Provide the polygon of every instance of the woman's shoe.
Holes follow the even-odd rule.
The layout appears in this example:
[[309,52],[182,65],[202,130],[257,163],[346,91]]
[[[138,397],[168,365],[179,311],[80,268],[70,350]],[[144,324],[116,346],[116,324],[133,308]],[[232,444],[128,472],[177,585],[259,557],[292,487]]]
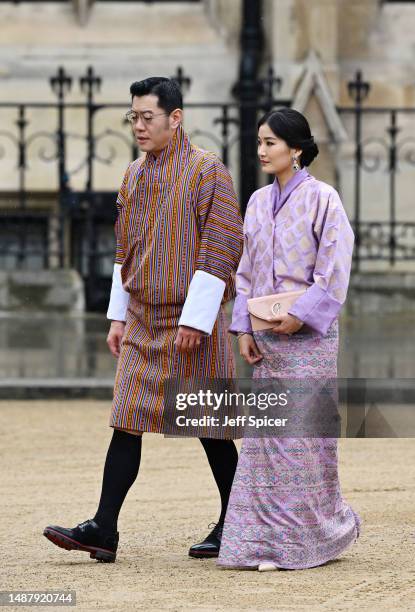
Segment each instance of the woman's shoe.
[[262,563],[258,565],[258,571],[262,572],[269,571],[273,571],[278,569],[278,567],[274,564],[270,562],[265,562],[267,563]]

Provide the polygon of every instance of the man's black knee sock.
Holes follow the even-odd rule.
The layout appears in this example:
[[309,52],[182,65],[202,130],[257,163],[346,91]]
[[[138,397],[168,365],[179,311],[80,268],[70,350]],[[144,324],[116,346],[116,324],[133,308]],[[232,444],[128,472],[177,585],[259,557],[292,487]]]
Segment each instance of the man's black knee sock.
[[221,499],[221,512],[218,523],[223,524],[226,512],[233,480],[235,473],[238,460],[238,455],[236,447],[232,440],[223,440],[204,438],[199,438],[205,450],[215,481],[218,487]]
[[104,470],[101,496],[98,509],[94,518],[97,524],[108,530],[116,530],[118,517],[120,510],[128,491],[136,479],[139,469],[141,456],[142,436],[138,436],[115,429],[108,450]]

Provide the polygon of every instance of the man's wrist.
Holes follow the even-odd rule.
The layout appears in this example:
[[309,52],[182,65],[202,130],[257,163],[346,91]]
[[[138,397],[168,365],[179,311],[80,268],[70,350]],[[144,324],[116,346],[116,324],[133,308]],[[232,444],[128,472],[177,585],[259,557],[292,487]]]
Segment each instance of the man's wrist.
[[196,332],[204,336],[208,336],[210,335],[206,332],[204,332],[204,331],[194,327],[186,325],[179,325],[179,329],[180,328],[191,331]]

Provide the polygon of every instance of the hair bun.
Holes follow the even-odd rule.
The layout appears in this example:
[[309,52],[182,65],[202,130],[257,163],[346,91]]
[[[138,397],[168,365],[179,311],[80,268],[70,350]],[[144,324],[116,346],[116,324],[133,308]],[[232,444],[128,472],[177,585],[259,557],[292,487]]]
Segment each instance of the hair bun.
[[301,150],[302,148],[301,161],[303,166],[309,166],[318,154],[319,153],[319,149],[317,145],[313,136],[309,137],[311,138],[304,140],[300,145]]
[[316,144],[313,136],[311,136],[311,137],[307,139],[300,142],[299,145],[303,150],[310,148]]

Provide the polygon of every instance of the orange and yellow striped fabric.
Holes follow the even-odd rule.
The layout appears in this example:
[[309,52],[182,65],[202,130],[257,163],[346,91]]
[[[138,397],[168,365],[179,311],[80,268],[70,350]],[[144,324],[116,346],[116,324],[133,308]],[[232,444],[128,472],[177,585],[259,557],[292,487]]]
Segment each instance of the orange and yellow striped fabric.
[[163,432],[163,383],[168,378],[231,378],[235,376],[234,362],[225,315],[221,306],[211,337],[203,337],[201,346],[190,354],[177,353],[173,345],[178,329],[178,323],[189,285],[196,270],[202,270],[223,280],[226,284],[224,302],[234,297],[234,275],[241,257],[243,241],[242,222],[231,178],[226,168],[216,155],[193,146],[181,126],[166,149],[157,157],[150,154],[131,163],[126,172],[117,201],[118,215],[115,228],[117,240],[116,262],[122,264],[121,273],[124,288],[130,293],[126,327],[117,368],[110,425],[140,431]]

